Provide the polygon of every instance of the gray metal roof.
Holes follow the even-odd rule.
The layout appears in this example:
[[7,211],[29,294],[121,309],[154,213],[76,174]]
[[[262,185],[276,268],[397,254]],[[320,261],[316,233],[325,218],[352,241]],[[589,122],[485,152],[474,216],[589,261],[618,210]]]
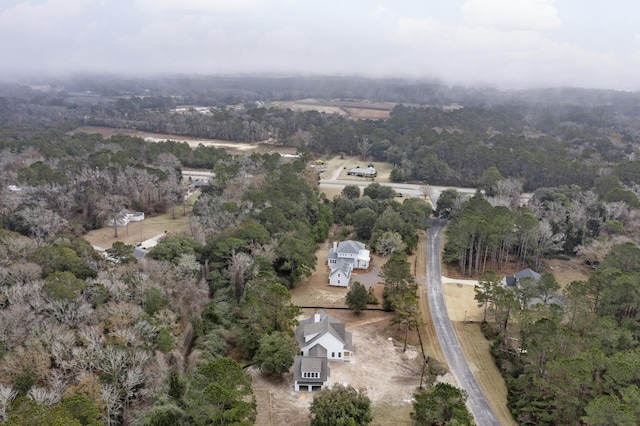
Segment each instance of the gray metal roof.
[[519,280],[519,279],[527,277],[532,278],[537,281],[541,280],[541,275],[534,271],[528,268],[523,270],[522,270],[515,273],[514,277]]
[[358,254],[360,251],[365,249],[365,245],[359,241],[351,240],[346,240],[338,244],[337,251],[340,253],[349,253]]

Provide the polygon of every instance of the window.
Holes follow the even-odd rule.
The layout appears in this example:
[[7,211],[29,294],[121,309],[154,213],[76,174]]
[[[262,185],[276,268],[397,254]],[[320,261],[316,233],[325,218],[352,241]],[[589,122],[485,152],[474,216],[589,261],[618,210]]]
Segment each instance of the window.
[[340,358],[342,357],[342,353],[340,351],[338,354],[339,359]]
[[331,357],[334,358],[335,358],[335,352],[332,352],[332,353]]
[[300,353],[300,356],[304,356],[304,352],[302,350]]

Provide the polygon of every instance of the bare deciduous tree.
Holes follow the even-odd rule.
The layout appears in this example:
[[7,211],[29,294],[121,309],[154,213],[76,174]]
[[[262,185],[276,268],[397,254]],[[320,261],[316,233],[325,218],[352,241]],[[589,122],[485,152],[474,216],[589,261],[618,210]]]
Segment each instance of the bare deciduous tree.
[[120,195],[108,194],[96,204],[99,212],[98,216],[106,222],[108,226],[114,227],[114,237],[118,238],[118,228],[124,225],[123,218],[124,220],[124,215],[123,210],[129,205],[129,200],[125,197]]
[[361,156],[363,161],[366,161],[369,153],[373,145],[369,142],[368,138],[365,137],[357,144],[358,150]]
[[41,244],[55,235],[68,226],[68,221],[53,211],[46,208],[39,204],[27,207],[16,212],[15,214],[21,221],[23,225],[28,228],[30,236],[37,242]]
[[0,282],[6,286],[24,285],[35,281],[39,279],[42,273],[42,269],[39,265],[32,263],[21,263],[15,263],[10,265],[5,268],[0,269]]
[[609,239],[599,239],[593,240],[590,244],[577,247],[577,254],[584,259],[585,263],[591,267],[594,268],[603,261],[605,257],[610,251],[613,246],[630,241],[627,237],[621,236],[616,236]]
[[120,412],[123,407],[118,390],[114,386],[110,384],[102,384],[101,387],[101,396],[104,403],[106,407],[106,413],[105,424],[108,426],[115,426],[119,424],[119,418]]
[[33,387],[28,391],[27,396],[38,404],[42,405],[51,406],[59,402],[63,396],[49,389],[42,388],[38,387]]
[[618,220],[622,221],[628,216],[629,212],[628,206],[625,202],[621,201],[615,202],[608,202],[602,203],[605,211],[605,221],[612,220]]
[[507,200],[507,207],[514,208],[520,205],[520,201],[523,187],[522,183],[518,180],[514,179],[503,179],[497,181],[495,185],[495,193],[497,198],[502,198]]
[[11,351],[27,339],[30,334],[32,324],[36,322],[36,315],[26,306],[22,304],[12,304],[7,308],[0,311],[0,341],[7,351]]
[[244,294],[244,289],[246,281],[252,276],[253,258],[249,255],[243,252],[239,252],[237,253],[233,253],[229,260],[227,269],[225,270],[225,274],[231,281],[234,291],[235,298],[239,301]]
[[0,422],[4,422],[7,420],[6,411],[9,406],[14,399],[17,395],[17,391],[16,391],[10,386],[4,384],[0,384]]

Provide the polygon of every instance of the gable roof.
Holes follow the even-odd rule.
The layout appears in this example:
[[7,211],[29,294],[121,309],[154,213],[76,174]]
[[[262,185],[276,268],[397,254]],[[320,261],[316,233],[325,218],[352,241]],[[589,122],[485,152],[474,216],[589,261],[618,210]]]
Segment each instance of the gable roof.
[[[326,382],[330,374],[330,370],[328,366],[328,361],[326,357],[304,357],[299,355],[294,357],[293,373],[295,381],[307,383],[319,383]],[[302,378],[302,371],[307,372],[319,372],[319,378]]]
[[365,245],[359,241],[351,240],[347,240],[339,243],[337,249],[338,252],[343,253],[349,253],[358,254],[360,251],[365,249]]
[[523,270],[522,270],[515,273],[514,276],[517,280],[519,280],[523,278],[532,278],[537,281],[541,280],[541,275],[534,271],[528,268]]
[[[296,329],[296,337],[301,347],[313,345],[318,340],[327,333],[331,335],[344,345],[344,348],[351,351],[353,347],[352,340],[352,336],[350,332],[346,331],[345,324],[336,319],[323,311],[319,311],[318,313],[306,319],[300,321],[299,325]],[[315,335],[311,340],[305,342],[305,337]],[[319,321],[315,321],[317,315],[319,315]]]
[[322,368],[321,358],[317,357],[302,357],[300,365],[301,371],[310,372],[316,372],[320,373]]
[[351,272],[353,268],[353,264],[354,263],[345,261],[341,258],[336,264],[332,265],[330,276],[334,276],[336,273],[341,272],[348,278],[350,277]]
[[349,170],[349,173],[356,173],[373,174],[377,173],[375,168],[373,166],[369,166],[365,168],[361,167],[356,167]]
[[309,350],[309,356],[314,357],[327,357],[327,350],[322,345],[318,344],[317,344],[310,349]]

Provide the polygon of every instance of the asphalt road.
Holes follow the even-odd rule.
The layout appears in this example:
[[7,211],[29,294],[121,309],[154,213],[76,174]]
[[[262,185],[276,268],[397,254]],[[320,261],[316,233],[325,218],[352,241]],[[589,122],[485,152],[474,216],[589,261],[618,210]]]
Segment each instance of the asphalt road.
[[476,424],[480,426],[500,424],[472,373],[460,346],[449,317],[443,292],[440,254],[441,240],[441,233],[445,224],[445,220],[430,220],[428,231],[427,274],[427,292],[433,323],[451,373],[456,379],[460,387],[468,393],[467,405],[474,417]]
[[[370,185],[373,181],[362,178],[358,180],[321,179],[319,185],[320,189],[342,189],[347,185],[355,185],[359,187],[362,193],[364,188]],[[396,183],[378,182],[380,185],[392,187],[397,193],[401,193],[406,197],[424,197],[424,190],[429,191],[428,186],[411,184]]]

